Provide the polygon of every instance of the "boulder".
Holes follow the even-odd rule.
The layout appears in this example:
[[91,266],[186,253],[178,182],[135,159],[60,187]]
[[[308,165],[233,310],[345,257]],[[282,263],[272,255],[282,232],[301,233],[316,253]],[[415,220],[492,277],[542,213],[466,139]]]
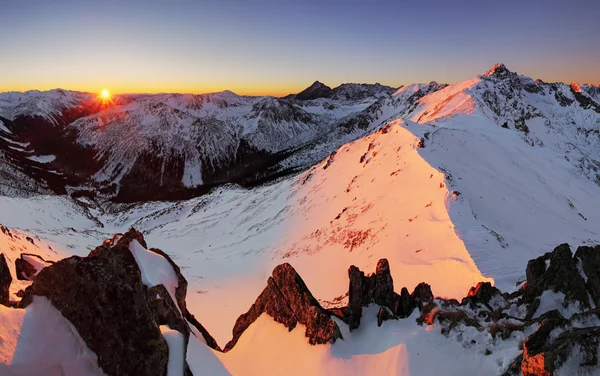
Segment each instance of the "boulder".
[[12,282],[12,277],[7,263],[4,254],[0,254],[0,304],[5,305],[9,305],[9,292],[10,286]]
[[310,292],[302,279],[290,264],[286,263],[276,267],[267,282],[267,286],[259,296],[248,312],[240,316],[233,327],[233,338],[224,348],[225,353],[233,348],[243,333],[261,314],[266,313],[276,321],[285,325],[291,332],[299,323],[306,327],[305,335],[309,340],[309,344],[322,344],[335,342],[337,338],[342,338],[341,333],[337,325],[330,317],[329,313],[324,309],[320,305]]

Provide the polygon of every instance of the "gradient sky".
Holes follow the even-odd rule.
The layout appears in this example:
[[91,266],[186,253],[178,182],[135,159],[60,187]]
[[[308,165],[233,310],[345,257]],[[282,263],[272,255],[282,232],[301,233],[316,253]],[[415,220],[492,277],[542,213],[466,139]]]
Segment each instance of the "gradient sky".
[[497,62],[504,62],[510,70],[544,80],[600,84],[600,0],[516,0],[488,1],[478,0],[312,1],[261,0],[233,1],[151,1],[65,1],[5,0],[0,6],[0,91],[61,88],[97,92],[106,87],[115,93],[132,92],[177,92],[200,93],[228,89],[241,94],[264,94],[279,95],[300,91],[317,79],[333,87],[345,82],[378,82],[392,86],[433,80],[452,83],[480,74]]

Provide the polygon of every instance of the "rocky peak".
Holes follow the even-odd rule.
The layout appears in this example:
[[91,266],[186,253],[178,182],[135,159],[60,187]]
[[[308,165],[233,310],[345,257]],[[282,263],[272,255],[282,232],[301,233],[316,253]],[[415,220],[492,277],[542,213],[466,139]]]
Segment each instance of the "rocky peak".
[[309,344],[322,344],[335,342],[337,338],[342,338],[340,330],[336,323],[330,318],[330,314],[324,309],[320,305],[311,293],[302,279],[290,264],[285,263],[276,267],[267,282],[267,286],[247,312],[239,317],[233,329],[233,339],[224,347],[226,352],[233,348],[243,333],[262,313],[266,313],[276,321],[284,325],[291,331],[300,323],[306,327],[305,335],[309,340]]
[[483,74],[483,76],[490,77],[494,77],[503,78],[513,74],[515,74],[506,68],[505,64],[499,63],[491,67],[487,72]]
[[306,89],[295,95],[294,99],[301,100],[309,100],[329,97],[332,93],[332,89],[328,86],[316,80],[313,84]]

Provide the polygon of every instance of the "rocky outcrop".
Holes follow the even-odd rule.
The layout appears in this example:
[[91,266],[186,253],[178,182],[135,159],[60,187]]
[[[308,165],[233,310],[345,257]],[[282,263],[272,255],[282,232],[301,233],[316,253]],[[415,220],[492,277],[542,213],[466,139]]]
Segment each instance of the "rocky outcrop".
[[29,281],[33,280],[34,276],[42,269],[54,263],[53,261],[47,261],[42,257],[38,255],[29,253],[21,253],[20,257],[15,260],[15,266],[16,276],[18,280],[25,280]]
[[581,267],[587,278],[586,286],[595,305],[600,307],[600,246],[590,247],[586,246],[582,246],[577,249],[574,257]]
[[373,303],[389,309],[385,313],[381,312],[381,315],[388,317],[390,313],[394,318],[404,318],[409,316],[417,306],[420,310],[424,304],[433,300],[433,294],[429,285],[425,283],[421,283],[415,287],[412,294],[409,294],[407,287],[403,287],[398,295],[394,290],[393,280],[391,276],[389,263],[387,259],[382,259],[378,261],[375,273],[367,276],[355,266],[351,266],[348,272],[350,281],[349,286],[349,301],[347,309],[343,310],[348,314],[343,319],[349,324],[350,330],[358,328],[360,324],[360,319],[362,316],[362,307]]
[[[186,318],[189,313],[185,304],[187,282],[171,259],[163,252],[157,249],[151,250],[167,259],[178,276],[178,286],[175,293],[176,301],[172,299],[166,287],[161,284],[149,287],[142,282],[141,271],[128,245],[134,240],[146,247],[142,234],[132,229],[124,234],[117,234],[92,251],[88,257],[73,256],[42,269],[35,277],[31,286],[26,289],[19,306],[24,309],[32,300],[34,295],[47,297],[52,303],[74,326],[90,349],[96,353],[99,365],[105,373],[117,375],[142,374],[147,375],[165,375],[168,362],[168,345],[158,327],[165,325],[184,334],[186,348],[190,333]],[[218,348],[211,336],[206,343],[213,343],[214,347]],[[186,364],[186,374],[192,374]]]
[[564,293],[567,301],[574,302],[579,302],[584,308],[589,308],[590,304],[585,282],[580,274],[568,244],[562,244],[555,248],[553,252],[542,256],[534,260],[529,261],[527,268],[527,285],[523,294],[523,300],[528,303],[532,302],[541,295],[543,291],[548,290]]
[[9,289],[12,282],[12,277],[7,263],[4,254],[0,254],[0,304],[5,305],[9,305]]
[[85,258],[74,256],[60,261],[40,272],[31,286],[26,289],[21,305],[24,308],[32,299],[33,295],[44,296],[73,324],[90,349],[94,351],[98,357],[98,364],[106,374],[129,374],[164,375],[168,360],[168,346],[159,329],[159,318],[149,304],[147,287],[142,284],[140,271],[134,258],[129,249],[119,246],[115,246],[98,252],[92,256]]
[[238,318],[233,329],[233,339],[224,347],[226,352],[233,348],[245,330],[264,313],[272,317],[275,321],[283,324],[291,331],[299,324],[305,325],[306,329],[305,334],[311,345],[319,344],[332,343],[342,336],[337,324],[331,319],[329,313],[324,309],[320,305],[310,292],[302,279],[291,265],[285,263],[276,267],[267,282],[267,286],[259,296],[248,312]]

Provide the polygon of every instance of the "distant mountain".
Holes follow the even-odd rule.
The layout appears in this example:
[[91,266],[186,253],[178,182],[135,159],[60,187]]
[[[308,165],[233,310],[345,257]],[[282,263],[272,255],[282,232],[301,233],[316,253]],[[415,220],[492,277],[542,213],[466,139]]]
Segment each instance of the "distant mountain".
[[30,193],[51,191],[76,195],[99,196],[120,201],[136,201],[185,198],[202,194],[216,185],[227,183],[254,185],[313,165],[343,144],[364,136],[388,122],[400,118],[422,123],[435,124],[456,116],[477,114],[504,128],[513,129],[531,146],[546,144],[548,132],[558,135],[552,146],[558,149],[590,179],[600,181],[600,148],[597,130],[600,125],[599,87],[591,85],[548,83],[515,74],[499,63],[483,74],[463,82],[449,85],[434,82],[408,85],[396,89],[378,84],[344,84],[332,89],[318,81],[300,93],[283,98],[239,96],[229,91],[202,95],[170,94],[115,96],[110,104],[103,104],[94,94],[55,90],[47,92],[0,93],[0,146],[2,166],[0,177],[4,186],[24,186]]
[[377,84],[363,84],[349,83],[343,84],[333,89],[326,85],[316,80],[313,84],[304,90],[297,94],[291,94],[284,98],[289,99],[295,99],[301,101],[316,100],[314,99],[325,98],[337,100],[362,100],[373,97],[378,98],[391,95],[396,89],[376,83]]

